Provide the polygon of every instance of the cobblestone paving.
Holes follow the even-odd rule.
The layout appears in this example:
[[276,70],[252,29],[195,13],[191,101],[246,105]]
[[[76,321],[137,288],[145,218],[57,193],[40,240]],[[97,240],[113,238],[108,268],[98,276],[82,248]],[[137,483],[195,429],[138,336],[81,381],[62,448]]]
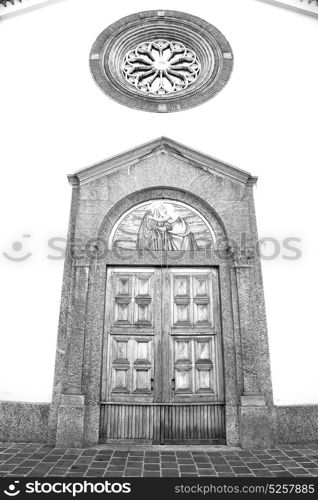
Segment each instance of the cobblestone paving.
[[191,477],[205,476],[226,477],[302,477],[309,477],[318,476],[318,444],[314,444],[299,446],[286,445],[264,450],[245,451],[222,448],[222,450],[203,448],[199,450],[180,448],[156,451],[148,448],[126,451],[122,448],[112,449],[102,447],[83,449],[61,449],[49,447],[42,444],[24,444],[0,443],[0,476],[61,477]]

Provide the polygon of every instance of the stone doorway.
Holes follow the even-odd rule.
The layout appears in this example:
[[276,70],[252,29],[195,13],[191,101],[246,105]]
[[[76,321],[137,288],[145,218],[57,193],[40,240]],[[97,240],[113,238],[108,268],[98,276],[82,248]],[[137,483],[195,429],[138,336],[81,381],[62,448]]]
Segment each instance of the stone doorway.
[[[161,138],[69,176],[73,191],[65,267],[57,348],[53,400],[50,412],[50,442],[59,446],[76,447],[99,444],[100,439],[120,439],[130,433],[126,411],[130,412],[131,398],[135,398],[136,404],[145,405],[141,418],[146,420],[156,404],[163,407],[162,425],[153,425],[159,414],[153,415],[146,439],[153,441],[221,440],[229,446],[254,447],[270,447],[274,439],[274,413],[261,265],[257,250],[257,231],[253,189],[257,179],[246,172],[193,150],[167,138]],[[215,303],[213,296],[179,296],[167,290],[174,290],[173,278],[181,269],[185,287],[200,271],[218,283],[219,301],[220,334],[208,330],[197,331],[194,319],[189,322],[187,308],[196,307],[203,322],[208,320],[207,303]],[[105,292],[109,278],[107,271],[125,268],[135,277],[145,267],[153,282],[152,293],[134,292],[128,298],[119,293],[105,303]],[[156,334],[170,360],[163,376],[151,376],[158,365],[158,349],[150,351],[151,340]],[[138,336],[134,321],[129,327],[124,305],[129,298],[137,300],[139,317]],[[156,314],[166,306],[166,318],[173,317],[175,306],[179,307],[179,327],[167,319],[159,329],[165,336],[155,332],[160,322],[152,324]],[[105,313],[115,307],[120,306],[118,332],[111,334],[106,328]],[[165,433],[169,420],[176,420],[170,407],[178,407],[183,425],[173,435]],[[163,269],[160,279],[166,280],[162,296],[156,292],[155,284],[157,269]],[[198,415],[200,404],[204,409],[201,430],[191,423]],[[105,351],[105,334],[112,338],[112,351]],[[149,320],[149,298],[158,302]],[[111,424],[116,420],[122,423],[122,430],[116,434]],[[220,417],[211,415],[216,406]],[[118,410],[125,416],[118,420]],[[214,427],[218,417],[221,425]],[[218,339],[213,348],[213,339]]]

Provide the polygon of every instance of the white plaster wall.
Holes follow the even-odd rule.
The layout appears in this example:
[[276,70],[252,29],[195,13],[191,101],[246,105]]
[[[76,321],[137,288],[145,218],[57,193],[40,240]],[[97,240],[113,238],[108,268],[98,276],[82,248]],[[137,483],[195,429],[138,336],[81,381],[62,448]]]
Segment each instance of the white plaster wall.
[[[283,260],[282,256],[264,263],[264,275],[275,399],[276,404],[318,403],[318,379],[316,363],[318,341],[316,320],[317,294],[317,159],[318,18],[296,13],[254,0],[163,0],[140,0],[111,2],[104,0],[65,0],[0,21],[0,116],[1,212],[0,273],[1,304],[0,325],[0,400],[50,401],[51,397],[63,262],[49,260],[47,242],[50,237],[66,236],[71,192],[66,179],[66,174],[160,136],[164,135],[249,171],[259,177],[256,200],[260,236],[282,240],[287,237],[301,238],[302,258],[296,261]],[[111,101],[96,86],[89,73],[88,56],[93,40],[109,24],[130,13],[159,8],[185,11],[203,18],[216,25],[230,41],[235,55],[234,72],[229,84],[216,98],[198,108],[176,114],[160,115],[131,110]],[[3,252],[16,257],[31,252],[32,256],[22,263],[10,262]],[[10,248],[14,241],[24,242],[24,248],[19,252]]]

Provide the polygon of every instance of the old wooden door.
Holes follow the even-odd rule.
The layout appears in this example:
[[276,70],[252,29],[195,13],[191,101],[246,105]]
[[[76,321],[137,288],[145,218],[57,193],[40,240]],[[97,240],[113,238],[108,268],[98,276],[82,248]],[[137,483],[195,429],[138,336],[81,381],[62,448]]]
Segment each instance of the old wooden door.
[[218,268],[123,268],[109,267],[107,275],[104,352],[101,409],[101,442],[116,440],[133,440],[164,444],[197,443],[210,443],[221,444],[225,443],[224,397],[218,276]]

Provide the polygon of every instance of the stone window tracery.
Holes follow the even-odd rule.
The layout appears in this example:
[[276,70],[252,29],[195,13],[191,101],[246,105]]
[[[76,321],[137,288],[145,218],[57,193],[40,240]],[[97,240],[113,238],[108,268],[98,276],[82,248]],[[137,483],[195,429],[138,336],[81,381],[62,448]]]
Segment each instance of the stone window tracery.
[[141,43],[135,49],[130,51],[125,57],[123,65],[123,73],[127,81],[138,89],[145,93],[159,95],[169,94],[184,90],[196,81],[201,69],[201,65],[195,52],[179,42],[164,40],[153,40],[155,41]]

